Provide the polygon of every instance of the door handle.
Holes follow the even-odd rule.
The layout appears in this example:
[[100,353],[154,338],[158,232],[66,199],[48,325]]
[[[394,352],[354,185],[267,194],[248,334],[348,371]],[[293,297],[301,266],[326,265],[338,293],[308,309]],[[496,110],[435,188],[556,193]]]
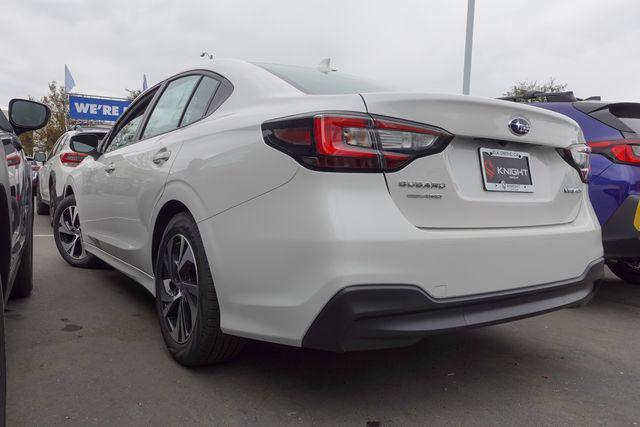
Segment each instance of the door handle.
[[159,165],[163,164],[165,162],[169,159],[171,155],[171,151],[170,151],[165,148],[163,149],[162,149],[154,155],[152,160],[154,164]]
[[106,173],[111,173],[116,170],[114,163],[111,163],[104,168],[104,169]]

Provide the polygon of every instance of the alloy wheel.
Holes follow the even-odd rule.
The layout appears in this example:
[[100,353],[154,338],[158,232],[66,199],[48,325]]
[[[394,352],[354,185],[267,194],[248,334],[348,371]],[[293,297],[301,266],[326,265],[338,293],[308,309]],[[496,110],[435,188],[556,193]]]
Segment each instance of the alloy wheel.
[[194,331],[198,309],[198,282],[197,265],[192,247],[187,238],[181,234],[177,234],[170,239],[162,253],[162,264],[160,276],[163,285],[160,290],[160,298],[162,305],[162,320],[165,324],[173,340],[180,344],[186,342]]
[[59,218],[58,229],[60,240],[62,247],[68,255],[77,260],[83,259],[87,256],[82,243],[82,238],[77,205],[69,205],[62,213]]

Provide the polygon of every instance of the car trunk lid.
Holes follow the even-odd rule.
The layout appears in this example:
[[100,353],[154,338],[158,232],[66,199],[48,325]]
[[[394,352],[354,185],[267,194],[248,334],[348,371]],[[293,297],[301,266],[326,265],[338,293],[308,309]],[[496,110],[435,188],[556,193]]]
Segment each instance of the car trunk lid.
[[[439,153],[419,158],[398,171],[385,173],[390,194],[399,209],[413,225],[423,228],[470,228],[536,226],[568,223],[578,215],[583,185],[578,174],[559,154],[557,149],[584,142],[578,124],[559,114],[508,102],[456,96],[386,93],[362,94],[369,113],[375,116],[387,116],[422,123],[441,128],[455,135],[445,150]],[[492,160],[494,174],[510,168],[517,173],[529,175],[529,179],[517,179],[510,181],[488,177],[484,161]],[[525,119],[530,125],[530,132],[518,136],[508,126],[513,119]],[[513,175],[498,173],[498,178],[510,179]],[[499,191],[505,185],[512,191]],[[506,185],[515,182],[515,186]]]

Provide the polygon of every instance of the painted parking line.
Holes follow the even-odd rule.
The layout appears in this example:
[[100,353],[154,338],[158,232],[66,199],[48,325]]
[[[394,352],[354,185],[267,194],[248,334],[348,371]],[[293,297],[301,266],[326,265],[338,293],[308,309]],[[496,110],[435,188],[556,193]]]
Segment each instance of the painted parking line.
[[35,234],[37,235],[33,235],[33,237],[53,237],[53,234]]

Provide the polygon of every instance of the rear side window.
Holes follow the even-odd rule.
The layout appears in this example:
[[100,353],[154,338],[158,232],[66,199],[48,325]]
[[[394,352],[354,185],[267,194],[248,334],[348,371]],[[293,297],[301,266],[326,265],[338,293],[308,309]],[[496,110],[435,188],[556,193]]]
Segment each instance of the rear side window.
[[179,78],[170,82],[166,87],[150,115],[142,137],[144,139],[170,131],[178,127],[185,107],[189,101],[192,93],[201,76],[197,75],[192,75]]
[[207,110],[208,106],[220,83],[215,79],[205,76],[201,80],[188,105],[181,122],[179,126],[184,126],[194,122],[202,118]]
[[325,73],[313,68],[284,65],[274,64],[256,63],[254,64],[266,70],[280,78],[301,91],[308,94],[350,94],[372,92],[383,92],[393,90],[385,86],[360,77],[334,72]]

